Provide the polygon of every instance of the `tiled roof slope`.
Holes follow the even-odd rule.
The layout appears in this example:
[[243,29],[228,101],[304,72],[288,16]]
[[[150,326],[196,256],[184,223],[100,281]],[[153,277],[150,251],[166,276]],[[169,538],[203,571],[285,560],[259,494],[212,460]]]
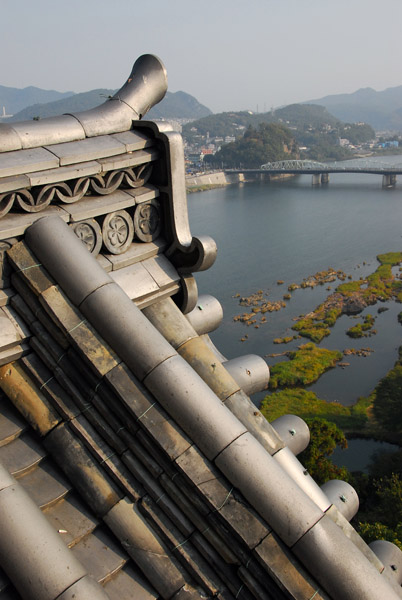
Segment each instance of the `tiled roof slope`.
[[192,272],[210,267],[217,251],[211,239],[191,237],[187,219],[181,137],[163,124],[133,121],[162,96],[166,73],[156,58],[146,56],[138,60],[123,91],[99,109],[57,120],[17,125],[0,131],[0,207],[4,212],[0,224],[0,323],[0,568],[0,599],[21,598],[32,600],[186,598],[332,600],[401,598],[402,553],[385,541],[371,551],[348,523],[356,509],[355,491],[339,482],[320,489],[294,457],[308,442],[308,431],[302,421],[292,416],[269,425],[247,395],[267,385],[268,373],[264,360],[249,356],[226,362],[207,337],[222,317],[218,303],[209,297],[199,298]]

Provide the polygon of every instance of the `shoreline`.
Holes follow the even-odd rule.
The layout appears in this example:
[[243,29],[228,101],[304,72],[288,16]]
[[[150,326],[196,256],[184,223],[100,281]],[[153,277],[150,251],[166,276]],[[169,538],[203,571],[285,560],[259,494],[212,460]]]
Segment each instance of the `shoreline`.
[[[222,171],[204,172],[194,175],[186,176],[186,189],[187,193],[207,191],[225,187],[229,185],[255,182],[257,178],[246,178],[243,173],[228,174],[221,170]],[[278,174],[269,176],[270,181],[277,181],[295,177],[295,175],[293,174],[284,173],[286,174]]]

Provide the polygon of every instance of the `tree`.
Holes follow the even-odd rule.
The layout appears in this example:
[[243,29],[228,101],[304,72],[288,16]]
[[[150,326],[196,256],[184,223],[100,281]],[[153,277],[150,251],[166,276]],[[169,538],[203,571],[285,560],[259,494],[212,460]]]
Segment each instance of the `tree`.
[[310,443],[308,447],[299,457],[301,462],[306,468],[317,483],[321,485],[331,479],[340,479],[346,481],[349,479],[349,474],[346,468],[340,468],[333,464],[329,457],[331,456],[336,447],[347,448],[347,441],[345,435],[335,424],[319,418],[306,420],[310,430]]
[[383,539],[394,543],[402,549],[402,478],[397,474],[393,473],[391,476],[378,479],[373,481],[374,495],[368,501],[369,506],[367,510],[364,514],[364,520],[358,524],[359,532],[368,544],[376,539]]
[[375,398],[373,408],[374,416],[381,426],[388,431],[393,432],[402,432],[402,366],[397,364],[380,382],[376,388],[375,393]]

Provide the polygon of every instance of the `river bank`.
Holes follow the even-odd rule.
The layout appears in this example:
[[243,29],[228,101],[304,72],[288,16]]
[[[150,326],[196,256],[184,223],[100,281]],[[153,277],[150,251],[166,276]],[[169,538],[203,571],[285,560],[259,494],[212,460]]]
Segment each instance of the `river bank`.
[[[255,182],[255,177],[246,177],[244,173],[226,173],[223,171],[218,171],[214,172],[207,172],[186,176],[186,189],[188,193],[201,192],[220,188],[235,184]],[[275,181],[287,179],[295,177],[293,174],[279,174],[269,176],[270,180]]]

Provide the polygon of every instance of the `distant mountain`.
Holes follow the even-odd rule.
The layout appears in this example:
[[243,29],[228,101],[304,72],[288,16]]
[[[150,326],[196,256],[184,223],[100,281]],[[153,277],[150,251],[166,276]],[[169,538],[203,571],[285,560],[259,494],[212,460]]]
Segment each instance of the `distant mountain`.
[[174,93],[168,92],[162,101],[151,109],[147,116],[151,119],[161,118],[172,119],[176,118],[189,119],[198,119],[212,114],[211,110],[198,102],[194,97],[182,91],[179,91]]
[[[104,89],[98,89],[87,92],[76,94],[70,93],[68,97],[59,98],[54,101],[33,104],[16,113],[9,121],[15,121],[28,120],[38,117],[42,118],[87,110],[101,104],[110,96],[114,95],[116,90]],[[148,117],[152,119],[160,118],[171,119],[197,119],[212,114],[210,110],[201,104],[192,96],[184,92],[180,91],[175,93],[167,92],[165,98],[148,113],[146,118]],[[5,105],[8,112],[11,110]]]
[[323,106],[339,119],[349,122],[364,122],[368,123],[377,130],[383,130],[402,131],[402,86],[397,86],[378,92],[371,88],[362,88],[353,93],[332,95],[326,96],[322,98],[308,101],[303,104],[315,104]]
[[36,117],[42,118],[61,115],[67,113],[72,113],[87,110],[105,102],[107,97],[114,94],[115,90],[105,89],[99,89],[77,94],[51,102],[30,105],[14,115],[8,122],[13,121],[17,121],[30,120]]
[[21,89],[3,86],[0,85],[0,114],[2,114],[4,105],[7,114],[14,114],[33,104],[52,102],[73,95],[75,92],[68,92],[62,93],[52,90],[45,90],[32,86]]

